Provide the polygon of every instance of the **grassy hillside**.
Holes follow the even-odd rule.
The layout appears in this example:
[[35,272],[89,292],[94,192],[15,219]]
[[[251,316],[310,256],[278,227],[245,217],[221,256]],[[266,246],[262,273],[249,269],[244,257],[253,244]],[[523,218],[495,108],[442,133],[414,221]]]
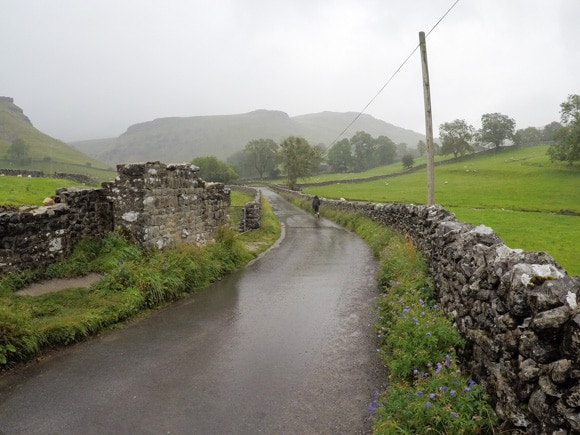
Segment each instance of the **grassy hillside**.
[[[489,226],[512,248],[519,248],[530,251],[546,251],[573,275],[580,275],[580,216],[563,214],[571,212],[580,213],[580,166],[568,167],[564,165],[551,163],[546,155],[547,145],[505,150],[493,155],[477,156],[467,161],[435,167],[435,202],[454,212],[459,220]],[[357,184],[338,184],[305,188],[305,192],[325,197],[380,202],[426,203],[426,170],[383,180]],[[387,174],[392,168],[385,166],[384,170]]]
[[[85,154],[78,150],[37,130],[19,107],[14,104],[11,98],[5,97],[0,97],[0,167],[6,168],[42,170],[47,174],[55,172],[69,172],[90,175],[104,180],[114,178],[115,173],[107,170],[111,166]],[[27,157],[31,160],[26,163],[15,163],[7,155],[8,150],[15,139],[22,139],[28,146]]]
[[[303,136],[307,138],[312,145],[323,143],[329,146],[336,138],[355,118],[358,114],[353,112],[339,113],[326,111],[322,113],[302,115],[291,118],[300,125],[304,132]],[[364,131],[375,137],[383,135],[388,137],[396,143],[407,143],[410,148],[414,148],[419,140],[425,141],[425,135],[393,125],[368,115],[363,114],[347,131],[344,136],[348,138],[352,137],[357,131]]]
[[[341,113],[325,112],[317,114],[289,117],[285,112],[261,110],[244,114],[215,116],[204,116],[177,118],[163,118],[131,126],[127,131],[114,141],[107,140],[97,141],[85,141],[76,144],[86,152],[101,160],[112,163],[122,163],[152,160],[168,161],[168,155],[172,161],[189,161],[198,156],[213,155],[223,160],[244,148],[250,140],[268,138],[280,142],[289,136],[303,136],[313,145],[322,144],[329,146],[357,114],[351,113]],[[391,125],[367,115],[363,115],[345,135],[349,138],[361,129],[376,137],[383,135],[387,136],[397,143],[406,142],[411,147],[424,137],[420,134]]]

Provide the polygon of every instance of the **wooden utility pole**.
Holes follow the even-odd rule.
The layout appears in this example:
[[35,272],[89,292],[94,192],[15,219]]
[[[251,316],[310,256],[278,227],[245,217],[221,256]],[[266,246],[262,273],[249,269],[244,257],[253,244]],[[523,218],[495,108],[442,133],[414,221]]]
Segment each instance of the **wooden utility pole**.
[[425,112],[426,132],[427,168],[427,187],[428,191],[427,198],[427,205],[434,205],[434,155],[433,134],[432,115],[430,89],[428,67],[425,37],[425,32],[420,32],[419,34],[423,81],[424,98]]

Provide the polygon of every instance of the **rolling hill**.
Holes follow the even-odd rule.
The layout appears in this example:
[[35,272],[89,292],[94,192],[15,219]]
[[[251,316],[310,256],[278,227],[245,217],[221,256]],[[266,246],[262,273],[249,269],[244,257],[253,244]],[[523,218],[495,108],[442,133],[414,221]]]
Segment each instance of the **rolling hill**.
[[[57,172],[80,173],[99,177],[94,171],[105,170],[109,166],[99,159],[91,157],[70,145],[49,136],[35,128],[30,120],[24,113],[22,109],[16,105],[12,97],[0,97],[0,167],[10,168],[42,170],[46,173]],[[20,162],[14,162],[8,155],[8,150],[15,139],[21,139],[28,147],[25,158]]]
[[[346,113],[326,112],[290,117],[283,111],[257,110],[243,114],[208,116],[159,118],[152,121],[132,125],[119,138],[75,142],[70,144],[100,160],[113,164],[140,161],[167,161],[169,155],[171,161],[189,161],[195,157],[211,155],[224,159],[241,150],[253,139],[268,138],[280,142],[289,136],[301,136],[307,139],[311,145],[323,144],[329,146],[357,114],[352,112]],[[344,136],[351,137],[357,131],[365,131],[375,137],[382,135],[388,136],[396,143],[404,142],[413,148],[419,140],[424,140],[424,135],[392,125],[368,115],[363,114]]]

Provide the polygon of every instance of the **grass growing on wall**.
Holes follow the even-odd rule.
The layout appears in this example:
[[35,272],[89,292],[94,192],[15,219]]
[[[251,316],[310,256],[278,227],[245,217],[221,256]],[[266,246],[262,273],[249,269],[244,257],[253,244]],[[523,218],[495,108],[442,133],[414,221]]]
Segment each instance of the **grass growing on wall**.
[[[378,352],[389,372],[388,389],[378,392],[374,401],[367,406],[374,419],[373,431],[377,434],[461,434],[485,433],[497,426],[497,419],[481,387],[470,376],[459,369],[455,349],[464,343],[451,321],[438,307],[433,295],[433,287],[428,277],[426,263],[413,244],[402,234],[373,222],[359,214],[340,212],[327,208],[321,208],[322,215],[356,232],[370,247],[374,255],[380,261],[379,284],[383,291],[378,299],[375,329],[380,345]],[[305,209],[311,208],[308,200],[289,197],[292,202]]]

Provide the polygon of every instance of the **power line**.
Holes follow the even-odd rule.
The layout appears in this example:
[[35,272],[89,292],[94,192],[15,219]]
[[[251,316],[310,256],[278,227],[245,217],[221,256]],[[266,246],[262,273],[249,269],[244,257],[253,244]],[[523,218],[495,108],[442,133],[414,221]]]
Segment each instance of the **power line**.
[[[420,44],[417,44],[411,52],[405,59],[402,63],[389,78],[386,82],[380,89],[363,108],[347,126],[333,141],[330,145],[329,148],[333,146],[338,140],[359,118],[389,84],[395,77],[420,47]],[[432,32],[443,20],[457,4],[461,0],[456,0],[452,5],[426,34],[427,38]]]

